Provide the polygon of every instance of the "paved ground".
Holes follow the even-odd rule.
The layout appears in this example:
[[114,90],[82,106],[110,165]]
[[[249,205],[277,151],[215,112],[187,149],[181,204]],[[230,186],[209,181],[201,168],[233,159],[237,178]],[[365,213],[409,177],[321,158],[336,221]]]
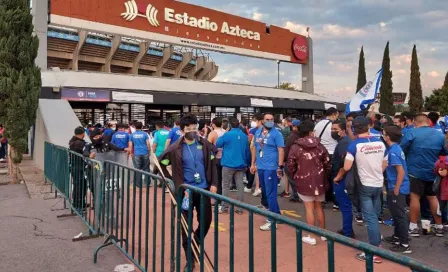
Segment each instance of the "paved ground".
[[84,225],[75,217],[57,219],[56,215],[66,213],[62,211],[51,211],[51,209],[63,207],[58,199],[47,200],[39,199],[30,199],[25,185],[7,185],[0,187],[0,237],[1,245],[0,249],[1,271],[33,271],[58,272],[62,271],[77,272],[95,271],[102,272],[114,271],[115,266],[128,263],[121,254],[113,247],[104,249],[100,254],[98,264],[93,264],[93,249],[102,243],[101,238],[72,243],[72,238],[84,230]]

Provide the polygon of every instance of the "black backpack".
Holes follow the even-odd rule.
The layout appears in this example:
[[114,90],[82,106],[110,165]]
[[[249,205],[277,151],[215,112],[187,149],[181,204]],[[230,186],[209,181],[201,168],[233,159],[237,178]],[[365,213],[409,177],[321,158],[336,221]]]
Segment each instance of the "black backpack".
[[359,176],[357,166],[355,160],[351,169],[351,170],[347,172],[345,179],[345,185],[347,193],[350,199],[355,207],[359,207],[360,202],[359,199],[359,190],[362,184]]

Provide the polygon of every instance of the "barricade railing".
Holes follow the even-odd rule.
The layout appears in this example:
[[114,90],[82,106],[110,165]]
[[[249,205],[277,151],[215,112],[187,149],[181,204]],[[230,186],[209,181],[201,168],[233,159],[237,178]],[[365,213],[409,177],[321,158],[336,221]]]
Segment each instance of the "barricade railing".
[[62,147],[46,142],[45,144],[44,173],[45,179],[49,180],[55,189],[55,198],[58,194],[64,199],[64,209],[69,207],[70,213],[57,216],[59,218],[71,216],[78,216],[88,228],[89,235],[79,236],[73,239],[74,241],[81,240],[98,236],[100,232],[100,219],[99,214],[102,209],[101,202],[102,196],[103,166],[101,162],[86,157]]
[[[304,270],[303,263],[303,255],[302,236],[304,231],[327,238],[328,258],[328,271],[331,272],[335,271],[335,243],[341,244],[361,251],[366,254],[366,264],[365,271],[370,272],[374,271],[374,266],[373,257],[378,256],[392,262],[409,268],[413,271],[430,272],[440,272],[441,270],[435,269],[412,258],[391,252],[375,246],[359,241],[322,229],[312,226],[300,221],[291,219],[285,216],[260,209],[245,203],[219,195],[210,192],[190,185],[184,184],[178,189],[177,198],[177,203],[182,203],[184,193],[187,188],[190,192],[190,200],[194,194],[199,194],[200,199],[198,219],[200,232],[198,237],[193,237],[191,230],[187,234],[187,248],[186,259],[189,266],[188,271],[192,271],[191,264],[197,260],[200,266],[200,271],[219,271],[218,263],[218,259],[220,247],[218,246],[219,236],[219,231],[214,230],[213,244],[214,254],[214,260],[212,262],[204,250],[204,245],[205,237],[204,232],[205,222],[207,218],[205,206],[210,204],[205,202],[212,199],[217,200],[230,206],[229,211],[229,271],[245,271],[254,272],[254,215],[260,215],[270,220],[273,226],[280,224],[292,227],[296,233],[295,241],[291,240],[296,246],[296,256],[297,266],[296,271],[301,272]],[[234,252],[235,208],[239,208],[249,213],[248,239],[249,243],[247,247],[248,253],[248,268],[239,267],[235,270],[234,264],[235,258]],[[176,271],[181,271],[181,250],[182,214],[187,218],[187,229],[192,230],[193,224],[193,201],[189,201],[188,211],[182,209],[182,205],[178,205],[177,210],[176,255]],[[270,249],[271,251],[271,258],[270,271],[277,272],[277,227],[271,227],[270,231],[271,237]],[[213,224],[215,227],[219,225],[219,209],[217,204],[213,209]]]
[[[104,182],[101,189],[103,193],[102,204],[103,208],[100,221],[101,233],[107,238],[103,245],[97,248],[94,253],[94,262],[97,263],[98,252],[103,248],[110,245],[114,245],[133,263],[142,271],[174,271],[175,241],[175,217],[176,213],[174,199],[171,194],[166,194],[167,186],[166,181],[173,188],[172,180],[165,180],[159,176],[109,161],[104,161]],[[166,234],[166,225],[170,223],[170,234]],[[166,251],[169,247],[169,257]]]

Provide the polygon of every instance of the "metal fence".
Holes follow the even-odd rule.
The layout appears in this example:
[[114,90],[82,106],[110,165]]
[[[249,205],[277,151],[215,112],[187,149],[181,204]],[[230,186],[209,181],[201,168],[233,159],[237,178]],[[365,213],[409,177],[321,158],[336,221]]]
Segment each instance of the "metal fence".
[[[328,264],[328,271],[335,272],[335,244],[341,244],[365,252],[367,259],[365,271],[374,271],[373,256],[375,255],[407,267],[414,271],[433,272],[440,271],[411,258],[401,255],[325,230],[304,223],[281,215],[262,210],[250,205],[188,185],[182,185],[175,195],[173,182],[156,175],[138,170],[110,161],[104,161],[104,170],[100,162],[85,158],[64,148],[45,143],[45,177],[50,180],[66,201],[74,214],[81,218],[88,227],[92,235],[99,234],[104,235],[107,240],[94,251],[94,262],[98,261],[98,254],[102,248],[113,244],[134,264],[142,271],[180,271],[184,260],[189,264],[188,271],[192,271],[192,264],[197,263],[201,272],[207,272],[223,270],[236,271],[255,272],[254,227],[254,219],[257,215],[271,220],[274,225],[280,223],[293,229],[296,236],[288,242],[295,243],[296,271],[303,271],[303,254],[302,235],[304,231],[327,238]],[[247,249],[246,268],[241,265],[235,257],[235,209],[241,209],[248,213],[247,245],[243,248]],[[218,229],[220,216],[217,205],[212,209],[210,205],[211,200],[229,203],[229,229],[227,246],[229,257],[228,261],[219,258],[223,250],[219,245],[221,241]],[[270,271],[277,271],[277,230],[274,226],[270,231]],[[188,208],[182,205],[184,193],[188,188],[191,197],[196,197],[195,203],[189,201]],[[214,229],[213,238],[206,240],[206,231],[211,222]],[[199,212],[194,223],[193,205]],[[213,249],[211,258],[205,250],[206,246]],[[213,217],[206,213],[205,206],[212,210]],[[196,233],[192,232],[194,226],[198,227]],[[182,246],[186,252],[182,255]]]
[[59,194],[64,200],[64,208],[68,207],[71,213],[58,216],[58,218],[77,215],[85,224],[89,230],[89,236],[78,237],[73,240],[80,240],[92,237],[98,236],[100,232],[100,219],[99,214],[102,209],[102,205],[101,201],[102,197],[103,167],[101,162],[86,157],[62,147],[45,142],[44,173],[45,179],[51,182],[55,189],[55,197]]

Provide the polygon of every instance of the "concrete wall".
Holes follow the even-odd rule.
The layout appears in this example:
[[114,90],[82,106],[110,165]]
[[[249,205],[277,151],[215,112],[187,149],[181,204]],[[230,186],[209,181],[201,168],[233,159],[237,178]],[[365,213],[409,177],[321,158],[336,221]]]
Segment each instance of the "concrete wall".
[[35,130],[35,134],[34,143],[35,141],[34,150],[34,157],[35,164],[41,169],[45,168],[44,167],[44,143],[45,141],[49,141],[48,134],[42,117],[40,111],[38,107],[36,118]]

